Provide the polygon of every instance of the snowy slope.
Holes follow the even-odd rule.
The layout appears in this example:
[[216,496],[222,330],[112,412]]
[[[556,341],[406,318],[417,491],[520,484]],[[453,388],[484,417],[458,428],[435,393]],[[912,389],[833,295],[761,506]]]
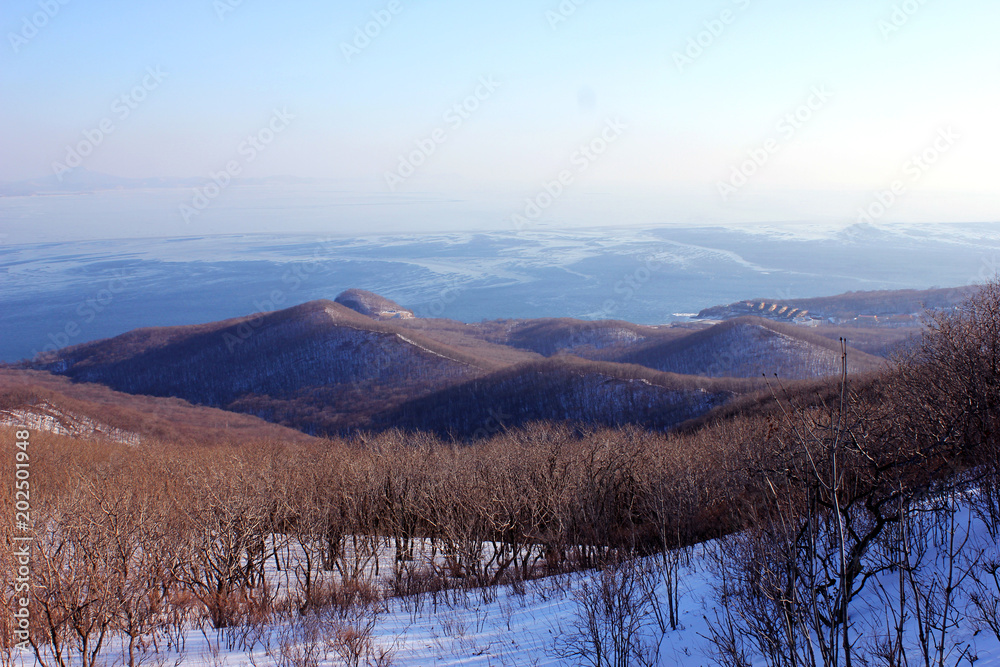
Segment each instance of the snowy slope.
[[[257,666],[266,665],[345,665],[338,651],[351,644],[357,630],[370,639],[367,664],[419,667],[434,665],[490,666],[591,664],[584,658],[567,656],[574,627],[579,627],[581,592],[596,585],[600,574],[589,572],[543,578],[516,588],[509,586],[390,599],[375,613],[280,623],[262,627],[258,633],[189,628],[183,635],[183,651],[169,650],[161,639],[161,654],[146,657],[149,664]],[[715,601],[720,582],[717,557],[723,544],[717,541],[694,547],[680,559],[680,624],[676,630],[661,631],[654,615],[645,615],[635,626],[653,660],[648,664],[694,666],[721,664],[710,639],[713,624],[719,628],[726,610]],[[922,582],[946,584],[950,575],[957,590],[970,591],[969,578],[959,577],[972,563],[997,563],[1000,551],[982,519],[961,498],[949,523],[928,524],[930,505],[918,509],[913,527],[927,536],[939,529],[943,540],[928,550],[922,558]],[[969,597],[958,595],[944,640],[947,665],[1000,666],[1000,642],[991,629],[977,625],[967,614]],[[899,571],[885,573],[868,582],[852,608],[852,635],[860,646],[869,646],[893,621],[886,603],[897,599]],[[905,621],[909,665],[924,664],[917,649],[919,634],[913,613]],[[666,591],[662,580],[655,589],[657,602],[665,603]],[[750,652],[754,644],[747,634],[736,638]],[[747,665],[768,665],[760,655],[751,655]],[[958,560],[947,559],[947,545],[957,546]],[[928,644],[941,644],[939,626]],[[118,648],[107,651],[108,665],[113,661]],[[22,654],[20,665],[34,664],[34,660]],[[654,569],[659,559],[642,562]],[[653,605],[646,603],[642,612],[649,612]]]

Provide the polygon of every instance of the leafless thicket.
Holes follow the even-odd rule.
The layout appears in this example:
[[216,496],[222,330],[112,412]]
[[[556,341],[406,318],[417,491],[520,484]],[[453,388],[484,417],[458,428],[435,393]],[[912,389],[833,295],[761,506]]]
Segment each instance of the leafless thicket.
[[[131,665],[147,662],[158,652],[185,650],[184,629],[202,628],[227,650],[262,651],[269,626],[341,610],[336,632],[346,644],[330,647],[331,655],[370,631],[370,618],[345,621],[350,609],[375,609],[385,595],[416,595],[414,605],[446,599],[447,591],[461,591],[491,602],[499,586],[603,563],[630,554],[650,554],[712,534],[711,518],[719,515],[720,481],[696,450],[709,442],[699,437],[655,436],[638,429],[607,429],[581,435],[569,427],[542,424],[503,434],[475,448],[440,442],[433,437],[390,432],[352,442],[333,441],[317,448],[258,442],[244,446],[176,449],[167,444],[137,448],[100,441],[80,441],[44,433],[33,435],[33,475],[46,481],[44,493],[33,499],[36,539],[31,563],[35,589],[32,638],[41,664],[99,664],[110,651]],[[662,623],[677,625],[679,585],[676,568],[667,576],[677,592]],[[13,564],[3,560],[6,601],[10,603]],[[374,655],[379,648],[359,638],[358,652]]]
[[[954,312],[935,314],[923,339],[887,373],[854,389],[845,374],[838,399],[823,405],[800,405],[795,398],[776,392],[782,408],[746,469],[747,488],[739,509],[746,530],[721,541],[717,554],[718,600],[726,611],[714,620],[713,633],[720,662],[742,666],[751,655],[763,656],[769,665],[939,665],[972,664],[978,657],[955,631],[968,624],[990,629],[996,618],[996,564],[982,557],[988,545],[995,554],[997,511],[997,380],[1000,369],[1000,285],[992,283]],[[865,587],[876,590],[882,607],[858,604]]]

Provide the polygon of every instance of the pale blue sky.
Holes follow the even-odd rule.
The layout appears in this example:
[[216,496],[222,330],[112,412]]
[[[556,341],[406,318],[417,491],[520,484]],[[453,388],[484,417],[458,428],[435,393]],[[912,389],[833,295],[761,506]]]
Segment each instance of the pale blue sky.
[[[934,201],[933,215],[960,220],[1000,220],[995,180],[1000,149],[1000,4],[995,0],[753,0],[693,1],[587,0],[553,28],[550,19],[560,0],[510,0],[495,2],[397,0],[400,10],[371,43],[348,61],[341,49],[388,1],[342,2],[245,0],[220,19],[218,9],[226,0],[148,2],[4,0],[0,15],[4,42],[0,47],[0,181],[14,181],[51,175],[70,147],[107,117],[115,128],[84,161],[85,168],[120,176],[204,177],[236,158],[247,176],[295,175],[339,179],[352,191],[390,195],[384,175],[438,127],[446,138],[393,196],[417,193],[508,193],[523,200],[564,169],[573,169],[578,207],[581,192],[616,198],[623,220],[631,215],[628,202],[655,209],[657,198],[675,192],[689,218],[736,210],[756,219],[782,219],[821,205],[831,217],[849,219],[865,198],[901,178],[908,158],[933,146],[939,131],[950,127],[958,137],[934,165],[907,184],[908,201],[891,211],[894,217],[927,218],[925,203]],[[628,127],[585,172],[577,173],[571,159],[580,144],[598,136],[608,120],[618,118]],[[733,197],[720,200],[719,183],[771,138],[778,148]],[[285,109],[296,118],[250,163],[238,152],[241,142],[267,125],[275,109]],[[123,120],[112,111],[116,100],[140,83],[148,67],[160,67],[167,77]],[[457,128],[444,121],[449,108],[475,92],[482,76],[500,83]],[[817,86],[832,93],[790,137],[777,129],[782,117],[808,102]],[[679,69],[674,56],[700,35],[707,45],[698,58]],[[47,4],[58,9],[32,37],[25,25]],[[895,8],[911,10],[897,31],[886,32]],[[716,37],[704,32],[724,11],[730,21]]]

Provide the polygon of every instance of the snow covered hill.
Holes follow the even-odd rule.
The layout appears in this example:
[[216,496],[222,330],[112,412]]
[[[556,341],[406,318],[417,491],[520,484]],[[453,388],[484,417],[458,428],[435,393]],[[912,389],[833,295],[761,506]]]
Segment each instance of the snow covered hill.
[[[803,328],[755,317],[745,317],[726,321],[677,340],[664,342],[656,340],[627,351],[617,360],[637,364],[668,372],[716,377],[756,377],[777,375],[784,379],[800,379],[836,375],[840,372],[842,351],[838,342],[811,333]],[[848,369],[851,374],[876,370],[884,365],[884,361],[857,350],[848,349]]]

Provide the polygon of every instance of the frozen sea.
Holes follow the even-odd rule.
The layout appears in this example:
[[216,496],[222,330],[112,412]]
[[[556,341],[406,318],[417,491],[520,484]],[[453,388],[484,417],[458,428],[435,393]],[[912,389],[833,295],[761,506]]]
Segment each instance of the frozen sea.
[[1000,225],[986,224],[853,225],[839,228],[804,225],[626,228],[396,234],[362,237],[259,234],[0,244],[0,361],[16,361],[46,349],[112,336],[140,327],[207,322],[334,296],[354,286],[380,293],[425,316],[445,317],[468,322],[485,319],[545,317],[614,318],[650,324],[674,321],[703,308],[747,298],[801,298],[861,290],[959,286],[991,279],[1000,267]]

